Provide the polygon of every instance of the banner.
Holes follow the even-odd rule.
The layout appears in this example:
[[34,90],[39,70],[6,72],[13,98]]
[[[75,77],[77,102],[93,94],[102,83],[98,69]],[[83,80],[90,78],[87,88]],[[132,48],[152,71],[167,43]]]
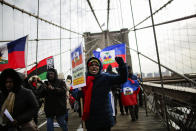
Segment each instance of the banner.
[[85,68],[85,62],[83,50],[82,43],[81,45],[77,47],[74,51],[71,52],[71,56],[72,70],[72,76],[73,84],[72,82],[73,89],[86,86]]
[[118,65],[115,60],[115,57],[122,57],[125,62],[126,62],[126,48],[124,43],[120,44],[118,44],[109,46],[105,48],[101,51],[99,52],[94,50],[93,53],[96,58],[100,59],[100,61],[101,61],[103,65],[103,69],[107,69],[107,68],[109,64],[113,67],[118,67]]
[[28,40],[27,41],[28,37],[29,36],[25,36],[25,37],[20,38],[16,40],[6,44],[0,45],[0,71],[2,71],[7,68],[17,69],[18,68],[22,68],[26,67],[25,64],[25,46]]
[[[50,68],[54,68],[54,61],[53,56],[49,56],[51,57],[48,57],[40,61],[37,65],[37,75],[42,79],[40,80],[45,80],[46,78],[47,70]],[[29,78],[34,75],[36,75],[36,66],[33,67],[29,70],[27,72],[28,78]]]

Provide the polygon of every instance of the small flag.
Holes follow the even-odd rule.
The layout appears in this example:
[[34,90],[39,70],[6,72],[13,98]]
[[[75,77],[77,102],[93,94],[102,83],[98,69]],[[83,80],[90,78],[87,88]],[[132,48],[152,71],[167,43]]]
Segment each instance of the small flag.
[[123,42],[122,44],[118,44],[110,46],[109,46],[105,48],[99,52],[94,50],[93,53],[96,58],[100,59],[100,61],[101,61],[103,65],[103,69],[107,69],[107,68],[109,64],[113,67],[118,67],[118,65],[116,61],[115,62],[115,57],[122,57],[125,62],[126,62],[126,50],[125,45]]
[[28,37],[29,36],[25,36],[25,37],[20,38],[16,40],[6,44],[0,45],[0,71],[2,71],[7,68],[17,69],[18,68],[24,68],[25,66],[25,47]]
[[121,99],[122,103],[124,106],[137,105],[137,94],[138,94],[140,90],[139,86],[139,82],[136,80],[131,80],[129,77],[127,81],[128,82],[126,82],[122,85],[121,92]]
[[[40,80],[45,80],[46,79],[47,69],[54,68],[54,61],[53,56],[49,56],[51,57],[48,57],[40,61],[37,65],[37,75],[42,79]],[[28,77],[29,78],[34,75],[36,75],[36,66],[33,67],[29,70],[27,71]]]

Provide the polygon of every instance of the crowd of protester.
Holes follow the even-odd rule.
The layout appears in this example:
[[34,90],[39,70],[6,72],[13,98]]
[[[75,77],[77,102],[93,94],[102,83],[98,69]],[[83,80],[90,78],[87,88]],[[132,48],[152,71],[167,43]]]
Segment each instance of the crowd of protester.
[[[73,88],[72,83],[72,76],[68,74],[66,80],[59,79],[56,69],[51,68],[47,70],[47,80],[43,81],[36,75],[29,78],[22,79],[14,69],[9,68],[4,70],[0,75],[0,131],[38,131],[38,116],[40,108],[43,107],[47,121],[47,131],[54,131],[54,119],[55,119],[63,131],[68,131],[67,122],[68,124],[69,111],[72,110],[78,113],[78,115],[83,120],[88,131],[110,131],[116,122],[116,118],[119,108],[121,115],[129,115],[133,122],[138,119],[138,104],[142,107],[142,90],[140,86],[141,79],[134,75],[131,67],[126,64],[121,57],[116,57],[115,59],[119,66],[114,73],[111,64],[104,73],[103,68],[101,61],[93,56],[87,62],[86,82],[86,86],[81,88]],[[132,102],[128,102],[128,97],[123,94],[123,85],[128,82],[133,86],[137,88],[136,89],[131,97]],[[13,119],[8,118],[5,112],[11,115]],[[139,95],[139,104],[137,98]]]

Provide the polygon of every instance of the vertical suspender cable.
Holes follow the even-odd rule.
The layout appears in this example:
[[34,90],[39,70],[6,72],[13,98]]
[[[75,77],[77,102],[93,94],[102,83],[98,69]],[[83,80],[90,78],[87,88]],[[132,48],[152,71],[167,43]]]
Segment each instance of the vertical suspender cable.
[[[71,0],[70,2],[70,31],[71,29]],[[70,39],[70,55],[71,53],[71,32],[69,33],[70,37],[69,35]],[[71,64],[70,67],[70,74],[72,70]]]
[[109,27],[109,17],[110,5],[110,0],[108,0],[107,15],[107,31]]
[[[133,24],[134,30],[135,39],[136,43],[137,51],[138,58],[140,71],[141,77],[142,81],[144,79],[143,78],[141,68],[141,63],[139,53],[140,55],[138,47],[137,36],[135,28],[135,24],[133,12],[132,4],[131,0],[130,0],[130,4],[132,17]],[[148,116],[147,111],[146,101],[145,99],[145,104],[146,116]],[[141,80],[142,84],[143,84],[143,81],[142,82]],[[144,96],[145,98],[145,95]]]
[[[77,32],[79,32],[79,20],[78,7],[79,9],[78,5],[78,3],[79,5],[78,0],[77,1],[77,30],[78,28]],[[79,44],[79,35],[77,36],[78,42],[77,44]]]
[[[15,38],[15,20],[14,9],[13,10],[13,28],[14,40]],[[23,23],[23,25],[24,25],[24,24]]]
[[[37,32],[36,45],[36,76],[38,72],[37,71],[38,57],[38,43],[39,35],[38,37],[39,33],[38,35],[39,31],[39,19],[37,17]],[[37,15],[39,18],[39,0],[38,0],[38,4]]]
[[[60,29],[60,74],[62,71],[62,62],[61,49],[61,27]],[[61,25],[61,0],[60,1],[60,27]]]
[[[163,81],[161,69],[160,61],[159,56],[158,45],[157,41],[156,32],[154,24],[154,20],[152,12],[152,9],[151,0],[149,0],[149,4],[151,17],[152,23],[153,32],[155,43],[156,50],[157,56],[158,65],[159,69],[160,79],[161,83],[161,87],[164,88],[163,85]],[[166,110],[165,98],[163,94],[163,98],[164,102],[163,100],[164,104],[165,114],[164,114],[166,119],[167,127],[168,131],[170,131],[168,119],[167,108]]]

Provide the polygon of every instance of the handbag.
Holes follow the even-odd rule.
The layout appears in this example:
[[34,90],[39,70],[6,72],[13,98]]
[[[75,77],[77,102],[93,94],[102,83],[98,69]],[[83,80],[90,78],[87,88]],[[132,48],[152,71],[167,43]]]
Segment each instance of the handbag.
[[33,120],[30,121],[21,125],[20,128],[21,131],[39,131],[37,127],[37,126]]

